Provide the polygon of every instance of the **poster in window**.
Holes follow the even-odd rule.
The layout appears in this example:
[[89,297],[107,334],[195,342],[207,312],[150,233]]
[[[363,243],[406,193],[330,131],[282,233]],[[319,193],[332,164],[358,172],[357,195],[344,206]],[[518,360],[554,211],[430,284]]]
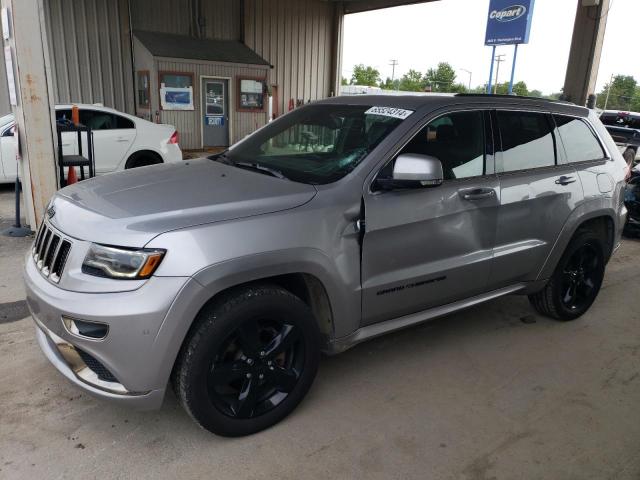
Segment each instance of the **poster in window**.
[[239,79],[239,89],[238,106],[239,110],[243,110],[264,111],[264,103],[266,87],[266,84],[264,80],[249,79]]
[[193,94],[193,75],[188,73],[185,74],[172,72],[160,72],[160,96],[161,108],[164,110],[187,110],[194,111]]

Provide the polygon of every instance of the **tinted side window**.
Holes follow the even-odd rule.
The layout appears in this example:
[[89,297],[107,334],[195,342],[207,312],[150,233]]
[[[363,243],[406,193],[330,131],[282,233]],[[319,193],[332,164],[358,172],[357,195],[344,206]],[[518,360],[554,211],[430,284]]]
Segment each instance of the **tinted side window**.
[[106,112],[93,110],[80,109],[80,122],[94,130],[126,129],[135,128],[132,121],[123,117]]
[[473,111],[471,112],[456,112],[442,116],[425,126],[404,148],[400,153],[411,153],[429,155],[437,158],[442,162],[445,180],[482,176],[485,172],[484,124],[482,111]]
[[498,111],[497,115],[502,145],[502,156],[497,158],[497,173],[530,169],[551,166],[555,165],[555,142],[548,116],[542,113]]
[[553,115],[567,155],[567,161],[571,163],[584,161],[601,159],[606,156],[598,140],[588,126],[581,120],[576,118],[557,115]]
[[135,128],[134,122],[124,117],[117,115],[113,115],[115,122],[115,128],[120,129],[131,129]]
[[56,109],[55,112],[56,118],[56,122],[65,121],[71,121],[72,116],[71,115],[71,110],[69,109]]

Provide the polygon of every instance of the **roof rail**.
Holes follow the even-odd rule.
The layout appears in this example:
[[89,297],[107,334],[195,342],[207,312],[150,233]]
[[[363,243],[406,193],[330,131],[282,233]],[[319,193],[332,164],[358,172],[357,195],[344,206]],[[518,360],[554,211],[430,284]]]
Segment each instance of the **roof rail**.
[[527,96],[500,94],[474,93],[458,93],[454,96],[469,97],[476,97],[499,98],[505,98],[523,100],[541,101],[559,103],[573,105],[573,103],[568,101],[552,99],[540,97]]

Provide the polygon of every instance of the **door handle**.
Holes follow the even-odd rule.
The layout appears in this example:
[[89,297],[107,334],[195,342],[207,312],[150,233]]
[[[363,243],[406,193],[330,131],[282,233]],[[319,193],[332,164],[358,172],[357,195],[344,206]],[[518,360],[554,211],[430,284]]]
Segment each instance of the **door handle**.
[[473,188],[469,189],[459,190],[459,194],[464,200],[471,201],[475,201],[494,197],[496,193],[494,189],[490,188]]
[[120,137],[115,140],[118,142],[126,142],[130,141],[126,138]]
[[559,185],[567,185],[575,182],[576,180],[571,176],[565,176],[563,175],[556,180],[555,183]]

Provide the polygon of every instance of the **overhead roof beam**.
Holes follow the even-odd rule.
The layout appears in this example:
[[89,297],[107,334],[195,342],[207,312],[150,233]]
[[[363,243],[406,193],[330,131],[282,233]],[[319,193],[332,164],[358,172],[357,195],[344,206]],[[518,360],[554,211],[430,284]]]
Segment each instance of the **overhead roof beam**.
[[367,0],[369,1],[361,0],[346,0],[342,2],[344,6],[344,13],[346,14],[357,13],[392,7],[414,4],[425,3],[439,0]]

